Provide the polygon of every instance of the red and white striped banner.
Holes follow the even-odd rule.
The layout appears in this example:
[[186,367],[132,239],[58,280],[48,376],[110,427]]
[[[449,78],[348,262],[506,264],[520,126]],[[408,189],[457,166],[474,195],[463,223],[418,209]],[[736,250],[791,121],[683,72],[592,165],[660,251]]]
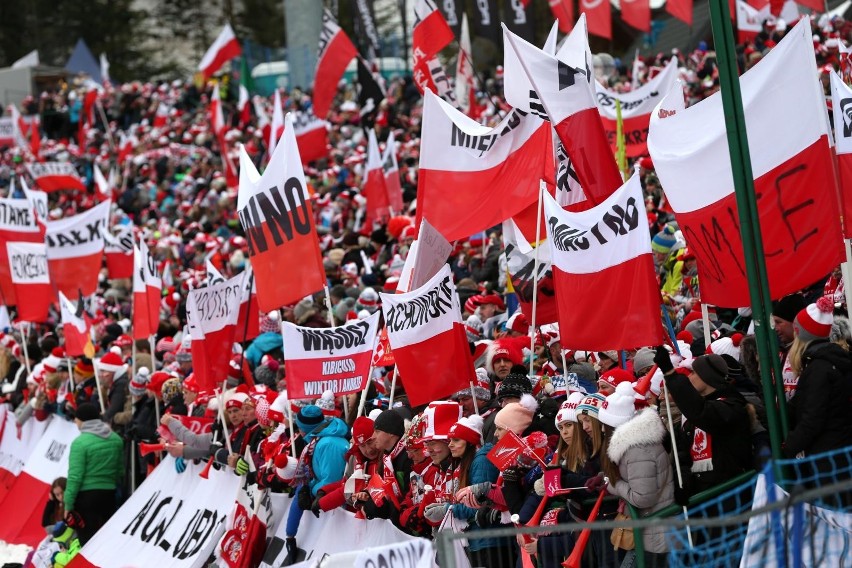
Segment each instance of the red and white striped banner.
[[45,223],[46,230],[45,237],[51,280],[56,290],[62,292],[69,297],[76,298],[78,294],[91,295],[97,290],[99,272],[101,267],[104,247],[104,233],[108,231],[108,223],[111,201],[104,201],[89,210],[74,216]]

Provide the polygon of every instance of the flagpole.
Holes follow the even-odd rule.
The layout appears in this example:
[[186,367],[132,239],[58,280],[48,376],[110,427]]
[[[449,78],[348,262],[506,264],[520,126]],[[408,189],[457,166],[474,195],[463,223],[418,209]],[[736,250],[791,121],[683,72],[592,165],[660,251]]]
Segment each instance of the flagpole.
[[362,391],[357,412],[356,417],[361,416],[365,408],[366,401],[368,389],[370,384],[372,380],[372,374],[374,371],[374,366],[371,364],[369,368],[369,372],[366,379],[365,385]]
[[[224,413],[224,393],[226,382],[222,381],[221,387],[218,396],[218,416],[221,422],[223,430],[223,436],[229,455],[233,453],[230,437],[227,424]],[[159,424],[159,417],[158,422]]]
[[31,373],[31,369],[30,364],[28,353],[27,340],[29,333],[23,331],[24,325],[25,323],[28,331],[29,327],[29,322],[21,322],[21,326],[20,330],[22,335],[22,344],[24,355],[24,362],[28,378]]
[[530,350],[529,375],[531,378],[534,374],[535,348],[535,343],[537,316],[537,293],[539,265],[539,251],[542,209],[543,205],[543,191],[542,182],[540,181],[536,214],[536,226],[534,258],[532,309],[530,331]]
[[395,366],[393,374],[389,399],[388,409],[392,408],[398,374],[398,366]]
[[95,105],[104,124],[105,129],[108,141],[111,151],[115,152],[115,148],[116,150],[114,139],[110,127],[109,122],[107,118],[103,107],[100,101],[96,99]]
[[[679,488],[683,489],[683,480],[680,462],[678,455],[676,438],[673,425],[671,409],[669,401],[667,386],[664,378],[662,386],[666,409],[669,434],[672,445],[672,451],[676,468]],[[693,542],[690,527],[686,525],[689,547],[693,549]],[[688,514],[687,505],[682,506],[685,520],[688,520]]]
[[[103,399],[105,394],[102,389],[102,385],[101,380],[99,376],[99,362],[93,358],[92,361],[94,367],[95,377],[98,395],[99,405],[101,410],[101,414],[105,414],[106,410],[105,404]],[[157,424],[159,424],[159,415],[157,418]]]
[[[328,314],[329,326],[334,328],[334,318],[330,295],[330,290],[327,282],[324,286],[325,298],[325,302]],[[343,410],[344,408],[344,420],[349,424],[349,419],[350,411],[347,397],[345,395],[341,395]]]
[[[770,326],[772,305],[765,263],[765,255],[762,240],[747,133],[736,60],[735,45],[729,6],[727,0],[710,0],[711,25],[716,49],[720,83],[720,92],[726,125],[728,146],[732,169],[737,206],[740,217],[740,229],[759,358],[770,364],[761,365],[760,370],[773,458],[777,460],[781,458],[782,439],[787,430],[786,412],[782,390],[782,376],[777,337]],[[783,478],[778,470],[778,479]]]
[[702,302],[701,306],[702,320],[702,324],[704,336],[705,349],[709,348],[712,341],[709,318],[709,308],[707,304]]

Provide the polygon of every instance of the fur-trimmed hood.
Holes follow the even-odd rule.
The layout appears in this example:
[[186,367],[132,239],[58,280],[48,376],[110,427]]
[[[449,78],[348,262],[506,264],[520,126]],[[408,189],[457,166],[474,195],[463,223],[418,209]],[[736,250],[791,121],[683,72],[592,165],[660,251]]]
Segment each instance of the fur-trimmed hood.
[[643,446],[661,443],[665,437],[666,431],[662,421],[655,408],[646,408],[627,422],[615,429],[606,452],[613,462],[618,463],[629,448],[639,446]]

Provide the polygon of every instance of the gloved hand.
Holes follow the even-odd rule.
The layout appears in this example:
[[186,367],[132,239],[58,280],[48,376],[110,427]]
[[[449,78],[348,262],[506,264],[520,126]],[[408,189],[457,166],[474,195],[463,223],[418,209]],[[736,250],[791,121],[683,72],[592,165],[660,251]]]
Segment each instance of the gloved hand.
[[475,523],[482,528],[486,528],[499,525],[501,517],[501,512],[494,509],[487,508],[483,508],[478,510],[475,516]]
[[502,473],[503,478],[505,482],[510,483],[515,483],[520,481],[523,476],[522,471],[517,467],[507,467]]
[[592,493],[597,493],[601,491],[605,485],[604,476],[602,471],[595,476],[591,478],[586,481],[585,486],[588,491]]
[[186,464],[184,458],[178,456],[175,460],[175,468],[178,474],[179,474],[183,473],[186,469]]
[[316,518],[319,518],[320,514],[322,510],[320,504],[320,494],[313,501],[310,510]]
[[545,482],[543,476],[534,482],[534,490],[537,495],[542,496],[546,494]]
[[455,497],[458,502],[468,507],[476,509],[480,508],[486,500],[487,493],[491,489],[492,485],[490,482],[481,482],[463,488],[456,492]]
[[77,512],[72,510],[67,512],[65,516],[65,521],[67,525],[73,529],[80,529],[85,527],[85,522],[81,515]]
[[234,470],[236,474],[242,476],[247,474],[249,470],[249,464],[243,457],[239,457],[235,465]]
[[446,514],[449,504],[445,503],[433,503],[426,506],[424,512],[424,517],[432,523],[439,523],[442,521]]
[[300,509],[304,511],[311,510],[313,500],[310,489],[306,486],[302,486],[298,491],[297,498],[297,503]]
[[665,376],[675,369],[668,351],[664,346],[660,345],[656,349],[654,358],[654,362]]

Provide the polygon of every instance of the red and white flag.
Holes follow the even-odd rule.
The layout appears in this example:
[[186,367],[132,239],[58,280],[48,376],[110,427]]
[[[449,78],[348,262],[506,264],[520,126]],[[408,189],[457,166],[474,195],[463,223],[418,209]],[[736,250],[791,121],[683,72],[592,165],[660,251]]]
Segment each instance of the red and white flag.
[[214,87],[209,107],[209,117],[213,132],[216,136],[221,136],[226,127],[224,119],[218,82]]
[[389,204],[392,213],[398,213],[402,212],[404,205],[398,164],[396,155],[397,147],[393,131],[391,131],[388,136],[385,148],[382,157],[384,175]]
[[253,339],[260,334],[259,327],[259,319],[260,317],[255,280],[251,264],[248,264],[245,270],[241,275],[243,279],[241,285],[240,308],[235,334],[235,342],[240,343]]
[[268,144],[268,149],[267,153],[271,157],[274,153],[277,144],[283,133],[285,125],[283,109],[279,91],[276,88],[273,99],[273,113],[270,130]]
[[133,224],[125,224],[123,225],[115,225],[110,232],[104,232],[105,245],[104,250],[108,272],[110,279],[123,279],[132,278],[134,274],[134,247]]
[[90,334],[91,325],[82,307],[82,297],[76,304],[70,300],[60,291],[58,294],[60,309],[61,322],[63,326],[64,344],[66,354],[71,357],[82,356],[93,357],[95,353]]
[[456,100],[460,110],[473,118],[479,115],[476,99],[476,83],[472,60],[472,52],[467,15],[463,12],[459,42],[459,50],[456,64],[455,87]]
[[205,264],[206,278],[205,285],[217,284],[225,281],[224,277],[211,261],[209,255],[205,260]]
[[328,114],[340,81],[348,64],[357,54],[357,50],[346,34],[339,26],[328,9],[323,9],[322,26],[320,33],[318,56],[313,93],[313,113],[318,117],[324,119]]
[[110,199],[112,195],[112,191],[113,187],[111,183],[113,177],[112,170],[110,173],[110,181],[103,174],[100,168],[97,164],[93,164],[93,175],[96,188],[102,198],[106,199]]
[[27,199],[20,199],[0,198],[0,291],[2,291],[3,304],[9,306],[17,304],[17,298],[11,278],[11,272],[7,254],[6,242],[21,242],[44,243],[43,227],[38,224],[34,207],[31,201]]
[[239,116],[239,123],[241,128],[245,128],[250,121],[251,116],[250,113],[250,98],[248,90],[245,85],[241,84],[239,86],[239,92],[238,96],[237,109]]
[[660,297],[651,250],[650,234],[639,177],[634,175],[604,202],[586,211],[575,213],[564,211],[550,195],[543,195],[554,287],[558,306],[560,330],[570,329],[570,348],[598,351],[629,349],[647,345],[659,345],[663,339],[660,317]]
[[[240,150],[240,184],[237,207],[239,217],[247,238],[249,254],[255,273],[259,308],[265,312],[279,309],[321,289],[326,283],[314,220],[294,131],[292,115],[288,114],[286,119],[289,124],[264,173],[260,175],[242,146]],[[281,285],[282,274],[287,274],[287,286]]]
[[[592,84],[593,69],[587,64],[586,47],[564,53],[564,44],[557,58],[546,53],[511,32],[504,25],[504,44],[514,50],[540,101],[573,163],[586,196],[594,204],[600,203],[621,185],[621,178],[611,149],[606,139],[595,102]],[[579,22],[572,34],[581,34]]]
[[111,202],[105,201],[84,212],[64,219],[46,222],[45,241],[47,245],[48,262],[51,280],[56,290],[62,292],[71,297],[75,297],[81,293],[87,296],[95,293],[97,289],[99,273],[101,267],[105,242],[103,234],[108,231],[108,224]]
[[370,128],[368,136],[368,150],[363,183],[362,194],[366,199],[367,217],[373,221],[382,221],[387,219],[389,215],[389,198],[386,186],[382,158],[374,130]]
[[379,327],[380,312],[376,312],[364,320],[353,320],[341,326],[329,328],[317,328],[301,327],[288,322],[282,322],[281,327],[284,348],[288,395],[291,399],[318,398],[328,389],[338,396],[362,391],[367,383]]
[[438,231],[434,229],[427,219],[423,218],[420,223],[417,239],[412,242],[401,273],[397,287],[397,292],[405,292],[421,287],[438,273],[446,263],[453,247]]
[[[545,241],[546,233],[541,235],[539,243],[530,243],[512,219],[503,222],[503,235],[507,265],[506,266],[511,286],[518,299],[522,312],[529,322],[534,320],[538,326],[555,322],[559,319],[554,286],[550,249]],[[534,289],[536,298],[536,317],[532,318],[532,303]],[[536,273],[536,263],[538,268]]]
[[415,83],[423,94],[428,90],[447,98],[451,102],[455,102],[455,93],[445,72],[436,55],[454,39],[454,34],[443,15],[432,0],[417,0],[414,8],[415,20],[412,33],[412,73]]
[[30,201],[35,214],[36,222],[41,223],[49,219],[48,202],[47,194],[43,191],[30,189],[23,177],[19,177],[18,179],[26,199]]
[[135,251],[134,265],[136,269],[134,273],[133,292],[133,301],[134,317],[133,326],[135,339],[144,339],[156,334],[159,326],[162,282],[157,272],[156,265],[144,240],[141,240]]
[[743,0],[736,0],[736,6],[737,40],[741,43],[748,42],[756,38],[763,28],[763,22],[769,15],[769,4],[763,9],[759,10],[751,6]]
[[[782,41],[740,78],[747,134],[771,298],[775,299],[804,288],[821,279],[843,260],[843,246],[824,95],[818,79],[809,19],[805,18],[789,31]],[[652,116],[648,145],[656,170],[679,225],[697,259],[702,301],[718,306],[737,307],[750,305],[740,226],[721,97],[718,93],[686,109],[679,84],[660,104]]]
[[43,191],[48,192],[63,190],[74,190],[85,192],[86,188],[84,182],[79,176],[73,164],[69,162],[36,162],[27,165],[28,170],[36,185]]
[[579,8],[581,13],[585,14],[588,20],[588,29],[589,33],[603,38],[611,40],[612,36],[611,9],[609,0],[579,0]]
[[242,274],[221,283],[190,291],[187,296],[186,309],[188,326],[191,339],[191,351],[194,375],[201,390],[212,389],[226,380],[233,346],[240,305]]
[[[250,568],[258,566],[262,563],[266,549],[267,533],[274,521],[272,507],[268,490],[262,490],[255,484],[246,484],[239,488],[234,506],[225,523],[224,533],[216,549],[217,565],[229,568]],[[256,469],[247,448],[246,458],[253,473]]]
[[570,32],[574,23],[574,13],[573,0],[548,0],[548,4],[561,32],[566,34]]
[[161,101],[158,105],[153,120],[152,124],[153,128],[159,129],[164,128],[167,124],[171,109],[167,104]]
[[665,4],[665,10],[672,16],[680,20],[688,26],[692,28],[693,14],[693,0],[667,0]]
[[46,245],[43,243],[19,242],[7,242],[6,246],[10,268],[11,278],[17,298],[27,298],[17,304],[17,316],[19,320],[31,322],[45,322],[48,318],[50,305],[55,301],[55,295],[49,278]]
[[122,132],[120,136],[117,161],[119,165],[124,165],[125,161],[132,155],[138,143],[138,139],[134,136],[129,136]]
[[329,122],[320,119],[311,112],[300,111],[294,113],[293,119],[297,144],[303,164],[305,164],[324,157],[328,155],[328,136]]
[[553,153],[550,125],[534,115],[513,111],[493,128],[480,125],[432,93],[425,93],[418,190],[417,223],[425,216],[448,241],[458,240],[494,226],[536,202],[540,179],[553,179]]
[[12,138],[15,145],[24,150],[29,150],[29,145],[27,141],[27,135],[31,127],[32,126],[25,121],[15,105],[11,103],[8,107],[11,115],[12,134]]
[[637,29],[646,33],[650,33],[651,9],[649,0],[620,0],[621,18],[624,22]]
[[228,61],[240,56],[242,52],[238,41],[230,24],[226,24],[214,42],[208,49],[204,55],[199,65],[198,69],[206,80],[215,73]]
[[606,136],[609,141],[611,149],[615,153],[617,142],[617,120],[616,103],[620,100],[626,156],[633,158],[647,154],[647,135],[652,111],[672,88],[677,80],[678,70],[676,58],[672,58],[663,70],[651,80],[636,89],[623,94],[606,88],[597,81],[595,81],[597,107],[600,114]]
[[841,191],[841,203],[844,222],[844,238],[852,238],[852,90],[832,68],[830,73],[835,150],[837,157]]
[[412,405],[416,406],[440,399],[469,386],[476,379],[455,287],[449,266],[445,265],[438,273],[420,288],[401,294],[380,294],[383,312],[389,339],[403,385]]

